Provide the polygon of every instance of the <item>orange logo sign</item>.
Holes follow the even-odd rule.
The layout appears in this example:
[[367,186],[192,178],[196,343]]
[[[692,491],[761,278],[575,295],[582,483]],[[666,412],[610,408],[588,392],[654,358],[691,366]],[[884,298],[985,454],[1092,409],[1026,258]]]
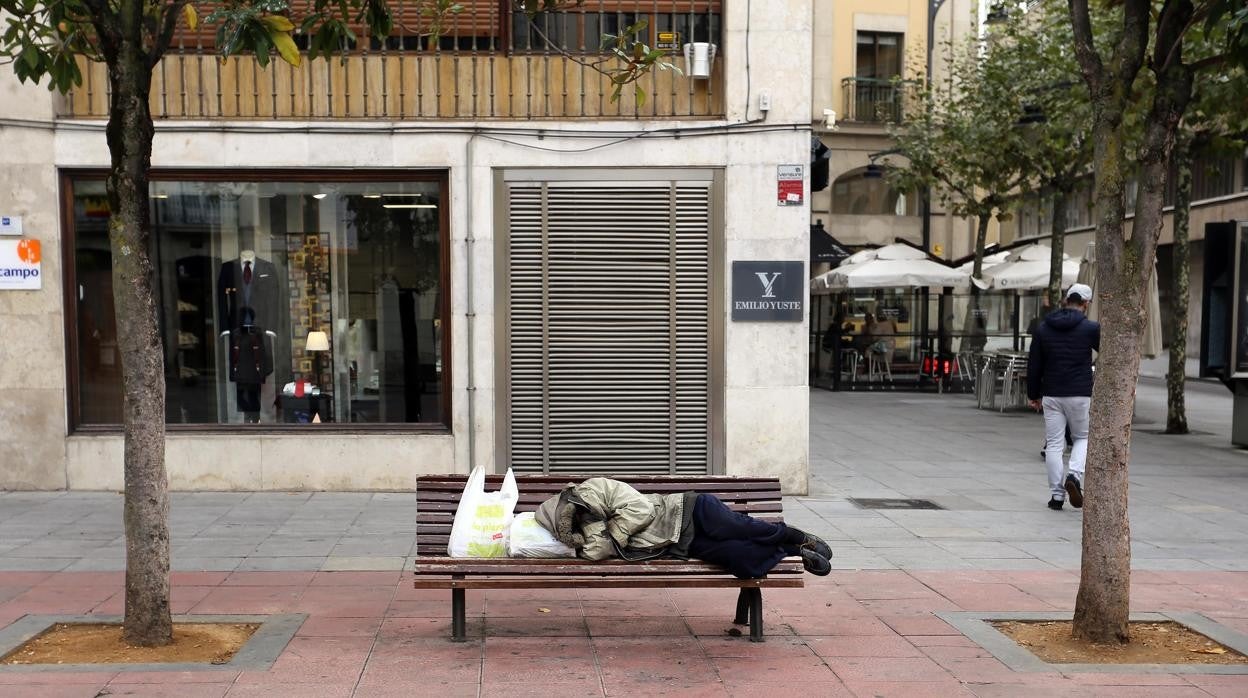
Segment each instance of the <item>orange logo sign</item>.
[[17,245],[17,255],[20,260],[31,265],[38,264],[41,260],[41,249],[39,240],[25,239],[19,241]]

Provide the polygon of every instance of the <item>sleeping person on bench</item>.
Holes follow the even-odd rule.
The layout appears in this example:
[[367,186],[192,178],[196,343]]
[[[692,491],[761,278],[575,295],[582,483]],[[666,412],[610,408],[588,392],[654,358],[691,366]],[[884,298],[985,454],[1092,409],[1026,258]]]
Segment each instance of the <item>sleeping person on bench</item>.
[[730,510],[715,494],[692,492],[644,495],[626,483],[598,476],[564,488],[561,492],[545,501],[536,512],[536,520],[560,541],[577,550],[578,556],[592,561],[616,557],[633,562],[661,557],[692,558],[723,566],[736,577],[746,579],[762,577],[786,556],[801,556],[805,570],[819,576],[830,574],[832,549],[820,538],[785,524],[769,522]]

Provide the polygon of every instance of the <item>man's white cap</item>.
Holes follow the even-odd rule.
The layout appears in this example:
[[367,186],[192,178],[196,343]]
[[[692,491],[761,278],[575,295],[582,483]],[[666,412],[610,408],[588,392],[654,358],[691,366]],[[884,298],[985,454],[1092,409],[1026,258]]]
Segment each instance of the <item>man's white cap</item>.
[[1091,288],[1087,284],[1077,283],[1070,287],[1066,295],[1067,299],[1077,296],[1084,302],[1089,302],[1092,298],[1093,293]]

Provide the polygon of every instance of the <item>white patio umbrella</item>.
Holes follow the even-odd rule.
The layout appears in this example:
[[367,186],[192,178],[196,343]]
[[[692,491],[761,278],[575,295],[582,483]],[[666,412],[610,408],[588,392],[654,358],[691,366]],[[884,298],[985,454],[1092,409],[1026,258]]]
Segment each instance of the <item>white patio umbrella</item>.
[[877,259],[884,260],[922,260],[928,257],[923,251],[910,246],[899,243],[895,243],[886,246],[861,250],[851,255],[841,262],[840,266],[859,264]]
[[[1150,277],[1145,299],[1146,305],[1145,325],[1141,348],[1141,355],[1146,358],[1156,358],[1163,351],[1163,341],[1161,331],[1159,292],[1155,263]],[[1093,289],[1093,301],[1089,307],[1088,317],[1096,321],[1099,317],[1098,303],[1096,301],[1096,261],[1095,242],[1090,242],[1087,246],[1084,258],[1080,266],[1077,282],[1086,284]]]
[[[1047,245],[1035,244],[1012,251],[1005,261],[985,269],[982,274],[983,278],[992,288],[1004,290],[1023,290],[1044,288],[1048,286],[1052,251]],[[1079,274],[1079,262],[1064,254],[1061,275],[1061,285],[1063,289],[1076,282]]]
[[865,288],[962,286],[968,283],[969,275],[925,258],[915,259],[877,259],[855,264],[839,266],[813,279],[811,283],[812,293],[826,293],[836,290]]
[[[981,271],[1005,262],[1012,252],[1007,250],[983,256]],[[973,259],[961,265],[957,269],[968,274],[973,273],[974,261]]]

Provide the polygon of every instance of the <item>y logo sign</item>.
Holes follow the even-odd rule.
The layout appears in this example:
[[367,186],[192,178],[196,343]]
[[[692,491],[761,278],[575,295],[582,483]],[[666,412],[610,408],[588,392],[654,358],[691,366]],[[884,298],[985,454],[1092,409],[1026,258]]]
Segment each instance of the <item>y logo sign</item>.
[[732,263],[732,307],[731,316],[734,321],[801,322],[804,316],[803,297],[807,285],[801,282],[806,265],[801,261],[734,261]]
[[756,272],[756,275],[763,287],[763,293],[762,298],[774,298],[774,287],[775,281],[783,274],[780,272],[776,272],[769,274],[765,272]]

